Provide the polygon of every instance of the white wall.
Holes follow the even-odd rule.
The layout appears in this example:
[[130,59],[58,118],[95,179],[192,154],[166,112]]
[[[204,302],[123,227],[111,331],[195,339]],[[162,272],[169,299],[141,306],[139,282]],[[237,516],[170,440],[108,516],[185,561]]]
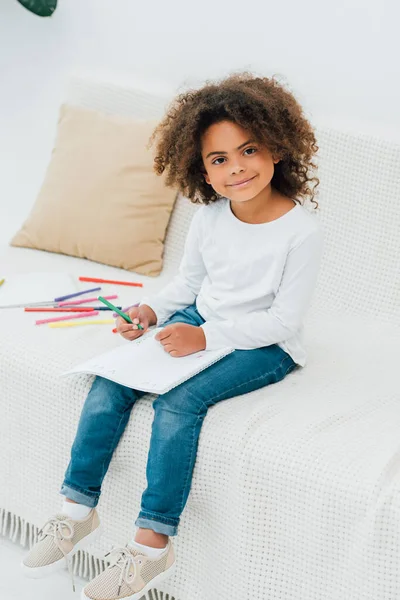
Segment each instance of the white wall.
[[210,79],[222,77],[234,70],[249,70],[264,75],[279,74],[300,100],[312,122],[368,132],[400,141],[400,88],[398,62],[400,51],[396,40],[400,9],[395,0],[336,0],[330,3],[313,0],[278,2],[253,1],[246,2],[206,0],[198,3],[182,0],[138,2],[134,0],[59,0],[59,7],[52,18],[42,19],[31,14],[15,0],[0,1],[0,243],[5,243],[27,215],[41,184],[52,146],[65,77],[72,72],[87,72],[118,80],[142,81],[174,93]]

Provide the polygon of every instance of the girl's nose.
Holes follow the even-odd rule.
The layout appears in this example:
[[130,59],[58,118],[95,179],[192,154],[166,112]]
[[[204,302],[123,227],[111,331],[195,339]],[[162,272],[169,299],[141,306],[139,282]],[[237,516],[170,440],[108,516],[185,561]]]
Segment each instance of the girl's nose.
[[231,173],[232,175],[237,174],[244,171],[244,168],[239,165],[235,166],[237,167],[232,167],[231,169]]

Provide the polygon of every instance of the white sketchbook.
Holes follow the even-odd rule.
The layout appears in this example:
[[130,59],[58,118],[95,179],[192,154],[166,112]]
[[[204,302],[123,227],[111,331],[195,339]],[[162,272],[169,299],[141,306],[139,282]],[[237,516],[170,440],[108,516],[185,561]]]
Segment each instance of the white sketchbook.
[[[5,281],[0,287],[0,308],[6,308],[32,306],[45,303],[54,304],[54,298],[74,293],[79,291],[76,281],[71,274],[62,272],[29,272],[16,274],[4,275]],[[96,286],[88,284],[88,288]]]
[[156,394],[162,394],[179,385],[224,357],[235,350],[229,347],[214,351],[209,350],[201,351],[182,357],[171,357],[163,348],[162,344],[153,337],[163,328],[154,328],[139,338],[93,358],[62,374],[67,375],[78,373],[88,373],[98,375],[127,387]]

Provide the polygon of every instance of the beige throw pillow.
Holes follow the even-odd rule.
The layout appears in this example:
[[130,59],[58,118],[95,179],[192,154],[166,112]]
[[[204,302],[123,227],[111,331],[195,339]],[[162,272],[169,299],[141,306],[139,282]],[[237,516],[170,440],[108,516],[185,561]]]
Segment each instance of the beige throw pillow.
[[145,148],[158,120],[141,120],[106,114],[63,103],[61,108],[55,145],[42,187],[31,213],[19,232],[12,238],[11,245],[45,250],[80,257],[146,275],[157,276],[161,272],[165,234],[177,194],[176,190],[164,186],[164,177],[156,175],[153,170],[153,151]]

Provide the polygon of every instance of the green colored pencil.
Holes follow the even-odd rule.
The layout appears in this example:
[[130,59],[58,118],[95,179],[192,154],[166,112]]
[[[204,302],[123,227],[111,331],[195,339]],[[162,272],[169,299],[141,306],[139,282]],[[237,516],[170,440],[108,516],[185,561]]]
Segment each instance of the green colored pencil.
[[[115,306],[110,302],[101,296],[99,296],[98,299],[100,301],[118,314],[127,322],[131,324],[133,324],[133,322],[127,314],[123,312]],[[138,329],[143,330],[143,328],[139,323],[138,325]]]

